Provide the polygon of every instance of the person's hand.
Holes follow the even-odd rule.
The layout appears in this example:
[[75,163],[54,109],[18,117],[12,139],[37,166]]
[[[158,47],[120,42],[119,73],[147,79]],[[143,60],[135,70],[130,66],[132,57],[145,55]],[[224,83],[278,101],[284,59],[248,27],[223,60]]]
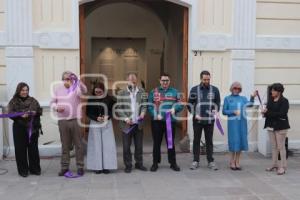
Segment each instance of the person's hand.
[[195,117],[196,120],[201,120],[202,119],[200,115],[197,114]]
[[132,125],[132,120],[128,118],[126,119],[125,120],[126,124],[128,125]]
[[162,120],[163,119],[161,115],[159,113],[157,116],[157,120]]
[[264,114],[269,110],[266,108],[262,108],[261,113]]
[[214,109],[214,110],[211,111],[212,116],[213,115],[217,115],[218,113],[218,111]]
[[258,95],[258,91],[256,89],[251,96],[254,97],[256,97]]
[[65,108],[61,107],[59,107],[55,110],[59,113],[60,113],[64,112]]
[[29,111],[30,114],[35,115],[36,113],[36,111]]
[[28,118],[29,115],[27,113],[21,116],[23,118]]
[[103,119],[104,121],[108,121],[109,117],[108,115],[105,115]]
[[142,112],[139,117],[142,121],[145,117],[145,114],[146,113]]
[[234,114],[237,116],[241,115],[240,114],[240,110],[236,110],[235,112],[234,110]]
[[172,113],[170,114],[173,115],[175,114],[175,108],[173,108],[168,111]]

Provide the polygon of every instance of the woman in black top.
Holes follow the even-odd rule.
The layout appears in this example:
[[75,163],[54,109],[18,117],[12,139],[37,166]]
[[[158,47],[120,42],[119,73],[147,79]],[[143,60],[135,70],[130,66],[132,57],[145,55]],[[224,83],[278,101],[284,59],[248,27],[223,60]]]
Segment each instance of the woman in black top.
[[112,111],[115,101],[112,96],[106,95],[105,97],[105,88],[103,83],[97,83],[93,89],[93,98],[89,99],[86,111],[86,113],[90,120],[89,133],[88,139],[87,158],[87,169],[95,171],[98,174],[103,173],[108,174],[112,170],[117,169],[117,156],[115,140],[112,122]]
[[[42,110],[37,100],[29,95],[29,86],[25,83],[22,82],[17,85],[16,91],[13,97],[10,101],[8,107],[9,113],[15,113],[24,112],[23,116],[10,118],[14,121],[13,126],[13,135],[15,150],[15,156],[19,175],[23,177],[27,177],[28,173],[36,175],[41,175],[40,159],[39,154],[38,143],[39,133],[41,128],[40,119],[40,115],[42,114]],[[31,137],[29,137],[29,132],[31,129]]]
[[[285,142],[288,130],[290,127],[288,119],[289,101],[281,94],[284,92],[284,88],[282,84],[278,83],[274,83],[270,88],[271,92],[271,96],[267,103],[266,108],[262,111],[266,119],[265,122],[265,128],[268,130],[270,137],[272,148],[272,159],[273,163],[271,167],[266,169],[266,171],[272,171],[277,170],[277,175],[281,175],[285,174],[287,166]],[[279,152],[281,160],[278,160],[278,156]]]

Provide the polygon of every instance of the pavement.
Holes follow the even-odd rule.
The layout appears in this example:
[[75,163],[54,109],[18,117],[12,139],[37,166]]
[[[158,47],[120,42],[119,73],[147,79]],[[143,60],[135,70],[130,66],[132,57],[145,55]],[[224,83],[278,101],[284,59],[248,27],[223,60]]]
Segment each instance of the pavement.
[[[179,172],[175,172],[170,169],[167,160],[167,155],[163,153],[163,161],[157,172],[143,172],[135,170],[130,174],[123,173],[122,155],[118,154],[119,169],[108,175],[101,174],[97,175],[90,171],[87,171],[84,177],[73,179],[69,179],[62,177],[58,177],[57,174],[60,169],[60,158],[50,158],[41,160],[42,172],[41,176],[31,176],[24,178],[18,176],[15,161],[0,161],[0,168],[8,169],[7,173],[0,176],[0,200],[91,200],[283,200],[287,199],[292,200],[296,200],[300,199],[300,156],[296,155],[288,159],[288,170],[286,175],[279,176],[274,172],[266,172],[265,168],[271,164],[270,158],[266,158],[258,153],[248,153],[243,155],[242,161],[243,171],[233,171],[228,168],[228,155],[224,153],[215,155],[215,160],[219,167],[219,171],[212,171],[207,168],[207,164],[205,160],[205,156],[202,156],[201,165],[199,169],[193,171],[189,169],[192,157],[191,153],[179,153],[177,156],[177,161],[182,170]],[[144,157],[146,167],[150,168],[152,158],[151,154],[145,154]],[[75,161],[73,158],[71,169],[75,171]]]

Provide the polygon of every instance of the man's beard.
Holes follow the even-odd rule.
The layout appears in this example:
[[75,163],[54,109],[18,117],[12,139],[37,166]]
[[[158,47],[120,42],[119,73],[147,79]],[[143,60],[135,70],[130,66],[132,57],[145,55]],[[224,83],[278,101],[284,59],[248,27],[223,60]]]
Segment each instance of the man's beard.
[[68,89],[71,87],[71,84],[67,83],[64,83],[64,87]]

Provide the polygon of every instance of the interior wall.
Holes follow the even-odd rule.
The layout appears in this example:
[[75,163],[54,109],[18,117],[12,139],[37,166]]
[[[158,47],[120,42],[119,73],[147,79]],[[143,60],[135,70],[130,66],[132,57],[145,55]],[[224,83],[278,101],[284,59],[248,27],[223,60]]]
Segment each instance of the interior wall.
[[[138,74],[138,78],[139,82],[143,81],[147,84],[147,79],[145,53],[145,48],[146,40],[143,38],[134,38],[130,39],[126,38],[112,38],[108,39],[104,38],[92,38],[92,58],[93,62],[90,68],[89,67],[89,72],[94,73],[101,73],[106,75],[108,80],[108,85],[109,89],[112,89],[114,82],[117,81],[126,79],[127,74],[130,72]],[[122,85],[115,85],[115,87],[122,88],[124,87],[123,83]],[[88,79],[86,84],[91,84],[92,79]]]
[[136,5],[128,3],[113,3],[98,8],[86,17],[86,43],[87,55],[86,53],[87,72],[92,72],[92,46],[91,42],[93,37],[112,38],[146,38],[146,43],[145,50],[147,82],[146,88],[149,89],[157,86],[160,72],[160,66],[163,47],[163,41],[166,36],[166,33],[163,25],[160,20],[155,14],[148,10]]

